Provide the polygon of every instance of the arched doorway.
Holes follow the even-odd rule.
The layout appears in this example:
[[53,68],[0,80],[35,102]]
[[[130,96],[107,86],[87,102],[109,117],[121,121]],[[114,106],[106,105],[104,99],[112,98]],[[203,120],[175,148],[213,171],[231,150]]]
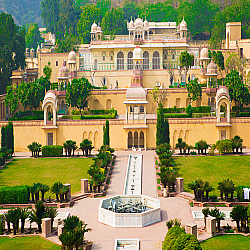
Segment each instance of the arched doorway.
[[149,70],[149,54],[146,50],[143,54],[143,70]]
[[123,52],[120,51],[117,55],[117,70],[124,70],[124,56]]
[[87,134],[86,130],[83,134],[83,140],[86,139],[87,139]]
[[139,147],[141,148],[145,148],[144,145],[144,133],[145,132],[141,131],[140,134]]
[[134,147],[137,148],[138,148],[138,144],[139,146],[138,142],[139,143],[138,137],[138,133],[136,130],[134,133]]
[[99,146],[99,138],[97,130],[94,134],[94,145],[93,143],[94,148],[98,148]]
[[93,143],[94,143],[93,138],[93,132],[91,130],[89,133],[89,140]]
[[99,100],[95,99],[94,102],[93,109],[97,110],[98,108],[99,110]]
[[106,104],[106,109],[108,109],[108,110],[112,108],[112,103],[111,99],[107,99]]
[[176,108],[180,108],[181,106],[180,102],[181,104],[181,100],[182,99],[178,98],[176,100]]
[[128,147],[129,149],[133,147],[133,140],[132,133],[133,132],[129,131],[128,136]]

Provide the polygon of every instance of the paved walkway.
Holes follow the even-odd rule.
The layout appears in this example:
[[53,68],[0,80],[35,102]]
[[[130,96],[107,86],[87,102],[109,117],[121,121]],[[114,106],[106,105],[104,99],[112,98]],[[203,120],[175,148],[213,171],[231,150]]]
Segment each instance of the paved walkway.
[[[106,250],[113,250],[115,241],[118,238],[138,238],[140,241],[140,249],[145,250],[157,250],[161,249],[161,245],[167,231],[166,224],[166,220],[177,218],[182,219],[182,225],[193,222],[190,209],[187,201],[180,198],[160,198],[162,215],[162,221],[142,228],[115,228],[98,222],[98,208],[101,198],[88,198],[78,201],[72,208],[62,209],[62,212],[66,210],[73,214],[78,216],[87,223],[89,227],[93,229],[92,232],[86,233],[86,239],[94,241],[93,250],[105,249]],[[143,154],[143,171],[142,178],[143,182],[142,189],[143,194],[153,197],[157,197],[157,188],[155,175],[154,156],[154,151],[147,151],[145,152],[137,152]],[[110,187],[108,191],[107,196],[122,194],[124,185],[126,168],[127,166],[128,155],[135,152],[128,152],[118,151],[113,173]]]

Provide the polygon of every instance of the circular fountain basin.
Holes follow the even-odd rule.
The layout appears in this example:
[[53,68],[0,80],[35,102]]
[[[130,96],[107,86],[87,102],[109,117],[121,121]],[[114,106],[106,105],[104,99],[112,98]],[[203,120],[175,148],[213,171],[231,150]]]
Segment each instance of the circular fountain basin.
[[161,220],[160,203],[158,199],[143,195],[119,195],[115,196],[101,200],[98,210],[99,210],[99,216],[98,221],[111,226],[116,227],[141,227],[146,226]]

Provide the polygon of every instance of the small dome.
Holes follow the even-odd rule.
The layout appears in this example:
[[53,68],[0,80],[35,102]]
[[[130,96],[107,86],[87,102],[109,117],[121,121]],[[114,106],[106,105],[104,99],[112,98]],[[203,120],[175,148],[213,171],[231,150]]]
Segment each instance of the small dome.
[[69,53],[68,57],[68,61],[76,61],[76,54],[73,50]]
[[144,26],[147,27],[148,27],[148,21],[146,19],[144,22]]
[[180,30],[187,30],[187,24],[184,19],[184,17],[182,21],[180,24]]
[[133,29],[134,27],[134,23],[132,19],[129,24],[129,29]]
[[100,26],[97,27],[97,32],[101,32],[102,31]]
[[69,71],[67,67],[63,65],[59,68],[58,73],[58,77],[69,77]]
[[135,21],[134,26],[136,26],[134,27],[139,26],[143,27],[143,20],[141,18],[137,18]]
[[146,91],[141,87],[131,87],[127,89],[126,94],[126,101],[142,101],[142,102],[146,101]]
[[218,75],[217,72],[217,65],[212,61],[214,60],[212,60],[207,67],[207,74],[205,75],[212,76]]
[[97,24],[94,22],[91,27],[91,32],[96,32],[97,28]]
[[201,49],[200,54],[200,59],[209,59],[208,53],[208,49],[205,47]]
[[133,59],[143,59],[143,53],[141,48],[139,47],[141,46],[136,46],[136,47],[133,52]]

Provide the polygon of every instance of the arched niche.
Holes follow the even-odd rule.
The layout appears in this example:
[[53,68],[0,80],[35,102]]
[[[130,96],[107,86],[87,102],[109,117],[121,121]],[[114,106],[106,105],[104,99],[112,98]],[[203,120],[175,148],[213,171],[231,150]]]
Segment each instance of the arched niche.
[[[218,90],[216,94],[216,109],[217,123],[224,122],[230,123],[230,113],[231,101],[227,87],[223,86],[221,86]],[[225,115],[224,120],[221,116],[221,111],[220,113],[221,107],[221,106],[225,106]]]
[[106,102],[106,109],[111,109],[112,107],[112,100],[111,99],[107,99]]
[[93,144],[94,148],[98,148],[99,146],[99,136],[97,130],[94,134],[94,143]]
[[50,125],[48,121],[48,110],[50,109],[52,110],[53,118],[53,126],[56,126],[57,110],[58,101],[55,92],[53,90],[49,90],[45,95],[43,102],[42,108],[44,111],[44,125]]

